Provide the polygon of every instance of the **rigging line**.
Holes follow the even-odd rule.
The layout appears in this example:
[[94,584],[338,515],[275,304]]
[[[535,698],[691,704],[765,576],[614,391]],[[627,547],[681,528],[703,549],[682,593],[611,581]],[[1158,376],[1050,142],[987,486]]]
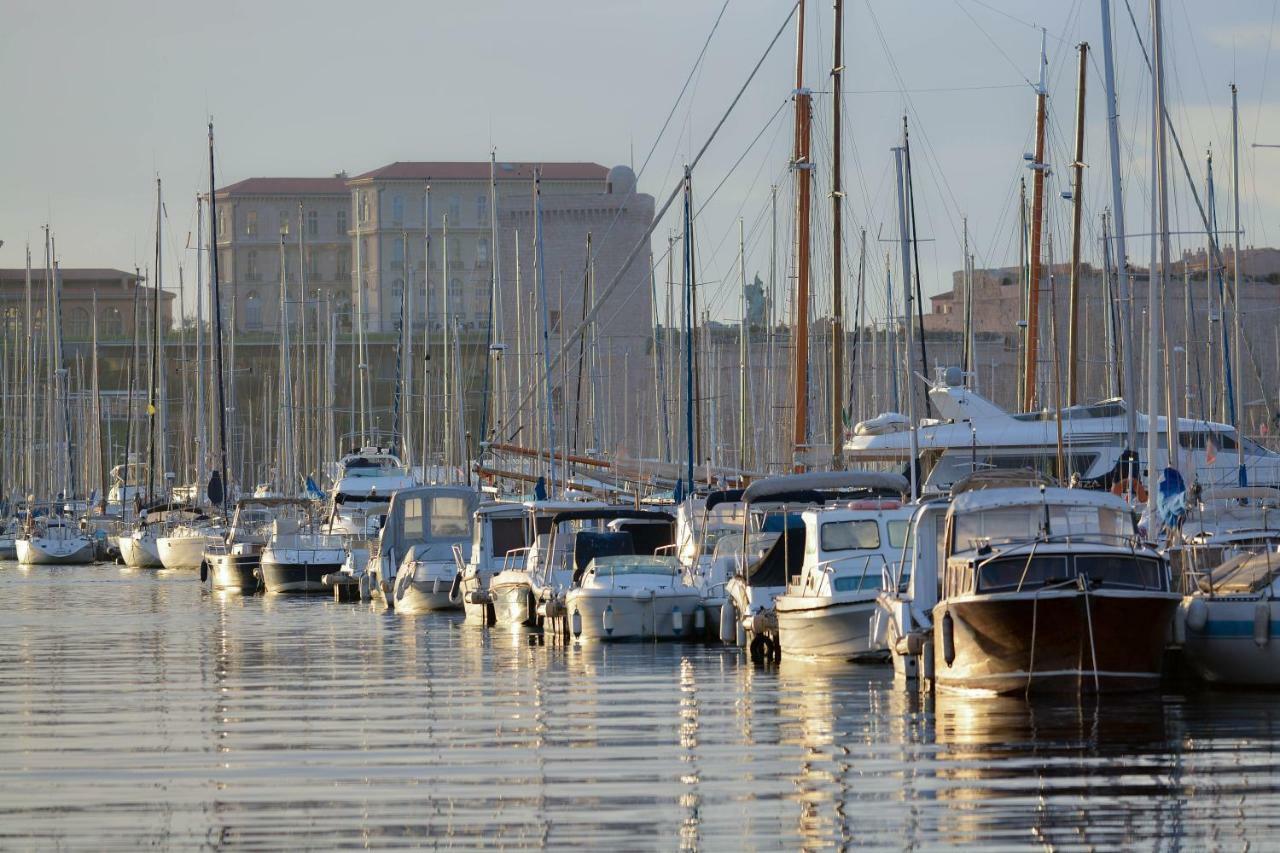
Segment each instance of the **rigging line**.
[[1027,86],[1034,88],[1035,84],[1023,74],[1019,66],[990,34],[982,27],[968,10],[961,4],[960,0],[953,0],[956,7],[962,12],[987,40],[991,45],[1015,70],[1023,79]]
[[[560,349],[543,369],[544,373],[525,392],[515,407],[518,412],[535,396],[540,385],[544,383],[584,331],[596,318],[612,293],[621,283],[625,275],[637,258],[649,243],[652,234],[682,191],[684,183],[683,177],[673,189],[642,235],[605,288],[597,295],[591,308],[573,332],[561,341]],[[797,2],[792,4],[787,15],[745,80],[689,165],[690,172],[697,166],[742,98],[794,17],[799,6]]]
[[[990,11],[1000,15],[1021,25],[1029,28],[1037,32],[1041,31],[1042,27],[1034,23],[1017,17],[1005,11],[992,6],[982,0],[969,0],[969,1]],[[1061,43],[1067,43],[1068,39],[1051,34],[1048,35]]]
[[1254,137],[1257,138],[1264,97],[1270,56],[1272,51],[1277,8],[1280,4],[1280,0],[1273,0],[1273,6],[1270,24],[1268,29],[1267,48],[1264,58],[1262,73],[1260,80],[1258,103],[1255,119]]
[[775,112],[766,122],[712,191],[699,206],[694,215],[695,221],[702,213],[725,183],[732,175],[764,134],[774,123],[782,113],[783,109],[790,103],[790,99],[784,99]]

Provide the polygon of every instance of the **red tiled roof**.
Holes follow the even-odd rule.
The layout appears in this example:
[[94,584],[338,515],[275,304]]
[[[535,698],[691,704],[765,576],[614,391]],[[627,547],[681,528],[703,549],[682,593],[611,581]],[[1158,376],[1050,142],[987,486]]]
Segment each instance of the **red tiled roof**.
[[[136,277],[134,273],[111,268],[59,268],[59,277],[63,282],[80,281],[115,280],[123,278],[132,279]],[[24,268],[6,268],[0,270],[0,280],[7,281],[24,281],[26,272]],[[45,270],[41,267],[31,269],[32,281],[44,281]]]
[[[468,162],[398,162],[355,176],[352,181],[375,179],[427,180],[488,180],[490,175],[490,163],[486,161]],[[499,161],[495,173],[497,180],[532,180],[535,166],[540,168],[543,180],[555,180],[605,181],[609,169],[596,163],[584,162],[515,163]]]
[[346,177],[253,177],[218,189],[218,195],[258,195],[262,194],[283,195],[347,195]]

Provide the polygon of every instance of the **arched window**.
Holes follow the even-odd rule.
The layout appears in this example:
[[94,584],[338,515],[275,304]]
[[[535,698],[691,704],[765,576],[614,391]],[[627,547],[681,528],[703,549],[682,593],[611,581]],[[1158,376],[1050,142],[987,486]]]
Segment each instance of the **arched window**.
[[260,329],[262,326],[262,301],[256,291],[250,291],[245,298],[244,307],[245,319],[244,324],[246,329]]
[[122,316],[119,308],[113,306],[105,309],[101,314],[99,320],[99,337],[114,338],[123,336],[124,332]]
[[89,311],[82,307],[75,307],[70,310],[66,317],[66,333],[68,337],[75,339],[88,339],[91,334],[91,325]]

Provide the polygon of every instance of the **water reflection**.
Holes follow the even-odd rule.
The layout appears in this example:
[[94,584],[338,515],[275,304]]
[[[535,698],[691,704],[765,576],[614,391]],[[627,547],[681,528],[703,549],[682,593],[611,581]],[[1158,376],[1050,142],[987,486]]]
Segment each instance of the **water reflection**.
[[733,649],[665,644],[581,645],[465,625],[460,613],[400,617],[375,604],[338,604],[326,599],[210,593],[186,573],[132,572],[115,566],[0,568],[0,795],[0,843],[4,846],[188,846],[325,847],[353,845],[659,848],[999,845],[1265,847],[1279,819],[1278,716],[1273,694],[1174,691],[1088,703],[919,697],[895,688],[888,668],[783,663],[776,667],[753,667]]

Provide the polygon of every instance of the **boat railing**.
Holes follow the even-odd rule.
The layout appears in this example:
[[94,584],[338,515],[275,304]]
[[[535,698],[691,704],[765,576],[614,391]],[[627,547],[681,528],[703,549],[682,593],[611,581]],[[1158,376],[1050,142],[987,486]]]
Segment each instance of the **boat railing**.
[[[856,574],[860,577],[866,576],[873,560],[877,558],[881,559],[881,589],[886,588],[884,578],[889,566],[882,554],[875,552],[861,556],[861,571],[857,572],[857,557],[845,557],[829,559],[813,564],[810,572],[804,573],[805,579],[803,583],[793,582],[788,584],[788,594],[799,595],[817,595],[819,586],[815,581],[816,574],[831,575],[836,571],[838,565],[841,570],[854,569],[849,574]],[[834,591],[834,577],[830,581],[832,593]]]
[[523,547],[510,550],[504,555],[502,572],[518,570],[513,564],[514,560],[522,563],[529,553],[533,550],[532,546],[525,546]]
[[653,554],[655,556],[678,556],[679,545],[675,544],[668,545],[660,546],[654,549]]

